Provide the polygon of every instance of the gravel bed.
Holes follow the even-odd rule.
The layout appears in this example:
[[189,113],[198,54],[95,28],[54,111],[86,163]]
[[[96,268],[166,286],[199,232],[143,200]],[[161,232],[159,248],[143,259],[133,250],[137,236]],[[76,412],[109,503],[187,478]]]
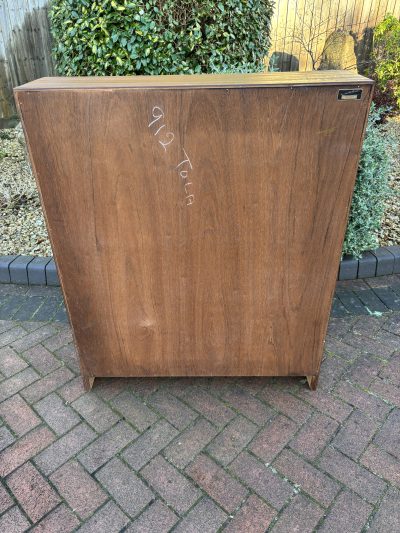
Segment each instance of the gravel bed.
[[393,166],[392,172],[390,178],[389,184],[393,191],[393,195],[386,201],[386,209],[383,222],[382,227],[379,233],[379,241],[381,246],[394,245],[400,245],[400,115],[388,119],[386,129],[396,140],[392,150]]
[[13,129],[6,129],[0,130],[0,255],[14,255],[12,254],[51,256],[52,254],[36,185],[27,157],[22,129],[20,125]]
[[[36,186],[27,158],[21,126],[19,124],[16,128],[0,130],[0,255],[26,254],[31,255],[51,256],[52,253]],[[388,201],[382,228],[379,234],[380,245],[389,245],[400,244],[400,115],[389,120],[387,128],[398,140],[397,145],[393,153],[394,163],[393,170],[390,180],[390,186],[394,189],[394,194]]]

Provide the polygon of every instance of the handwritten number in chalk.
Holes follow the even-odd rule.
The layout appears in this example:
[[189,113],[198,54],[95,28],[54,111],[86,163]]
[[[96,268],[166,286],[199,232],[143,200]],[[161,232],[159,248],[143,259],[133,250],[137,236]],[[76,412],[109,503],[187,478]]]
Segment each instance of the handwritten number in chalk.
[[[163,109],[157,105],[152,108],[152,119],[148,125],[149,128],[156,124],[156,131],[152,130],[154,137],[158,136],[160,134],[158,141],[164,150],[164,152],[167,152],[167,147],[174,141],[175,137],[174,133],[170,131],[160,133],[166,126],[164,119],[165,118]],[[185,158],[176,165],[176,170],[183,183],[185,194],[186,205],[189,206],[193,204],[195,199],[194,195],[191,191],[193,187],[193,183],[189,179],[193,167],[188,155],[183,147],[181,147]],[[157,124],[160,120],[161,122]]]
[[[162,119],[164,119],[164,112],[162,108],[158,106],[154,106],[152,110],[152,119],[148,125],[149,128],[155,124]],[[167,146],[173,142],[174,138],[174,134],[171,132],[166,132],[163,140],[159,140],[160,145],[161,145],[166,153],[167,150]],[[157,129],[154,133],[154,136],[156,136],[166,127],[166,123],[162,123]]]
[[167,148],[166,147],[173,142],[174,138],[174,134],[171,132],[169,132],[165,134],[166,139],[167,138],[169,138],[171,139],[167,142],[165,142],[161,140],[159,140],[159,142],[166,152]]
[[148,127],[150,127],[154,124],[159,120],[164,117],[164,113],[162,109],[160,107],[156,106],[154,106],[152,112],[152,116],[154,120],[153,120],[149,123]]
[[161,130],[162,129],[166,127],[166,125],[164,124],[160,126],[154,134],[155,137]]

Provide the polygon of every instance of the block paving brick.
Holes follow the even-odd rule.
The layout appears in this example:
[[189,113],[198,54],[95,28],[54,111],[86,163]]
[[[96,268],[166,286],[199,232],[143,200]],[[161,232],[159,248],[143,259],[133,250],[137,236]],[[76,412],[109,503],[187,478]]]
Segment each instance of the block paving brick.
[[325,353],[324,358],[321,364],[320,378],[319,379],[318,387],[329,392],[334,386],[341,378],[348,369],[347,364],[338,357],[329,355]]
[[317,412],[306,422],[290,443],[290,447],[295,450],[306,458],[311,461],[315,460],[324,449],[337,432],[339,425],[335,420],[327,416]]
[[196,532],[212,533],[218,531],[228,517],[210,498],[204,498],[192,509],[176,527],[175,532],[181,533]]
[[400,529],[400,508],[399,504],[400,498],[400,491],[391,486],[388,490],[383,499],[379,508],[371,521],[369,532],[374,533],[379,533],[383,532],[388,533],[397,533]]
[[25,351],[22,355],[39,374],[45,375],[55,370],[61,366],[61,361],[56,358],[51,352],[42,345],[39,344]]
[[55,393],[50,393],[50,394],[35,404],[34,407],[37,412],[53,431],[58,435],[62,435],[67,432],[79,423],[81,420],[79,416],[71,407],[67,406],[63,400]]
[[382,478],[399,487],[400,487],[400,460],[374,444],[371,444],[364,453],[361,458],[360,462],[375,474]]
[[265,462],[271,462],[274,458],[288,443],[294,436],[298,428],[294,422],[282,415],[278,415],[269,423],[265,427],[252,442],[249,447],[251,451]]
[[174,466],[170,464],[161,456],[156,456],[141,470],[140,474],[162,497],[177,513],[182,514],[189,510],[199,498],[201,494],[194,484],[178,471]]
[[0,454],[0,477],[4,477],[20,466],[28,460],[35,456],[42,450],[51,444],[55,439],[54,434],[46,427],[41,426],[37,428],[24,436],[5,449]]
[[221,467],[205,455],[199,455],[193,463],[186,469],[186,473],[211,497],[223,508],[229,513],[233,513],[240,505],[244,500],[248,494],[248,490],[243,485],[233,478]]
[[269,506],[258,497],[256,495],[252,494],[230,523],[227,526],[224,530],[227,533],[241,533],[245,532],[260,533],[264,533],[277,515],[276,511]]
[[63,465],[50,476],[50,480],[57,489],[59,493],[73,510],[79,515],[81,519],[86,519],[101,505],[109,498],[100,485],[78,462],[74,460]]
[[40,328],[36,330],[13,341],[11,345],[17,352],[22,352],[38,344],[58,331],[53,324],[45,324]]
[[106,432],[101,435],[77,456],[79,460],[91,474],[93,472],[102,466],[117,453],[118,453],[134,439],[136,438],[137,433],[133,428],[123,421],[119,421],[116,425]]
[[73,372],[78,373],[79,371],[79,364],[77,352],[74,345],[72,343],[62,347],[53,353],[62,361],[64,365],[71,369]]
[[114,408],[117,411],[128,421],[134,425],[139,431],[143,431],[150,427],[153,423],[157,421],[159,417],[155,412],[151,410],[148,406],[138,399],[128,391],[124,391],[119,395],[111,400],[111,404]]
[[349,531],[356,532],[361,531],[368,520],[369,516],[373,510],[373,506],[362,499],[356,494],[348,490],[344,490],[338,497],[332,506],[330,511],[325,519],[320,531],[324,533],[334,533],[340,531],[345,532]]
[[190,387],[183,397],[185,401],[206,418],[218,427],[221,428],[225,426],[229,421],[235,417],[235,413],[227,406],[208,392],[199,387]]
[[327,448],[324,452],[319,463],[321,468],[362,497],[371,503],[376,503],[386,489],[386,483],[363,467],[345,456],[340,452],[331,448]]
[[112,409],[95,394],[93,392],[89,392],[82,396],[81,396],[71,404],[72,408],[80,414],[82,418],[99,433],[101,433],[112,427],[120,418]]
[[31,524],[26,518],[18,507],[13,507],[5,513],[0,517],[0,531],[11,533],[21,533],[29,529]]
[[310,533],[314,531],[324,512],[325,511],[312,501],[308,499],[302,494],[298,494],[283,511],[279,517],[273,529],[274,533],[287,533],[293,531],[298,531],[304,533]]
[[374,438],[373,442],[387,452],[400,459],[400,409],[394,409],[389,415],[382,426],[377,433]]
[[295,397],[290,392],[276,388],[265,387],[263,391],[258,396],[283,414],[295,421],[297,423],[305,423],[311,414],[311,409],[309,405]]
[[329,392],[324,391],[320,389],[315,391],[311,391],[306,389],[302,389],[297,394],[314,407],[318,411],[328,416],[341,423],[352,413],[352,407],[340,399]]
[[[12,320],[0,320],[0,334],[12,328],[15,324],[16,323]],[[2,284],[1,288],[6,286]]]
[[37,521],[50,511],[61,501],[58,495],[46,480],[31,463],[27,462],[9,476],[6,481],[9,488],[18,502],[25,512],[33,522]]
[[335,390],[335,394],[352,406],[358,409],[364,413],[374,417],[383,419],[387,416],[391,409],[389,405],[375,395],[367,391],[361,389],[349,382],[340,382]]
[[75,515],[72,510],[68,508],[65,504],[62,504],[52,511],[35,526],[31,531],[37,533],[70,533],[76,530],[80,523],[79,519]]
[[16,374],[4,380],[0,384],[0,402],[12,396],[26,387],[37,380],[40,376],[31,368],[29,367]]
[[388,381],[394,385],[400,388],[400,353],[395,353],[385,365],[381,369],[379,376],[383,379]]
[[301,489],[325,507],[329,507],[340,489],[340,485],[322,472],[289,450],[284,450],[273,463],[273,467],[295,484],[301,487]]
[[295,487],[276,474],[276,470],[270,469],[267,465],[259,461],[247,452],[242,452],[232,463],[229,470],[246,485],[260,496],[269,502],[275,509],[280,510],[292,495]]
[[370,384],[369,389],[371,393],[375,394],[388,403],[399,408],[400,408],[400,388],[390,383],[379,378],[377,378]]
[[339,430],[332,442],[334,446],[346,455],[353,459],[358,459],[371,440],[379,426],[378,420],[371,418],[360,411],[356,410],[355,409]]
[[194,411],[184,404],[176,397],[164,390],[161,390],[156,392],[148,398],[147,402],[174,426],[181,431],[196,419],[198,415]]
[[362,354],[347,371],[345,377],[351,381],[354,384],[362,388],[368,388],[371,383],[377,376],[385,364],[385,361],[370,354]]
[[256,434],[259,428],[254,424],[241,416],[239,416],[231,421],[215,438],[209,445],[207,448],[208,453],[214,457],[218,462],[225,466],[232,462],[235,457],[243,450]]
[[[215,532],[270,531],[274,533],[296,531],[397,533],[400,528],[400,312],[387,310],[380,316],[354,316],[355,308],[346,310],[346,317],[331,319],[319,387],[316,392],[309,391],[301,378],[173,378],[97,379],[91,393],[85,393],[79,375],[79,367],[69,325],[34,321],[22,322],[8,318],[1,298],[16,301],[8,306],[10,314],[24,308],[24,297],[42,297],[40,287],[19,289],[0,285],[0,304],[4,320],[0,320],[0,447],[0,532],[31,531],[38,533],[99,532]],[[340,284],[343,301],[351,303],[353,296],[345,298],[344,291],[380,290],[392,283],[395,291],[400,289],[400,277],[389,277],[363,285]],[[54,287],[51,297],[45,294],[42,317],[53,300],[61,303],[60,290]]]
[[28,333],[21,327],[17,325],[17,326],[10,329],[8,329],[4,332],[0,334],[0,348],[7,345],[10,345],[12,341],[19,339],[20,339]]
[[250,419],[251,421],[260,426],[264,425],[267,421],[273,417],[274,413],[272,409],[256,398],[250,393],[244,389],[238,386],[230,386],[223,396],[224,400],[240,413]]
[[138,437],[135,442],[126,449],[123,454],[124,459],[136,470],[139,470],[165,447],[178,435],[178,431],[170,424],[166,420],[161,420],[155,424],[149,429]]
[[172,463],[179,468],[183,469],[202,451],[218,432],[218,431],[211,423],[204,419],[198,418],[192,426],[184,431],[169,445],[163,451],[164,456]]
[[28,387],[25,388],[21,393],[25,400],[32,403],[36,402],[43,398],[48,394],[56,390],[74,377],[74,374],[68,369],[62,367],[40,379]]
[[1,514],[12,506],[14,503],[13,499],[11,497],[2,484],[0,484],[0,514]]
[[159,500],[151,502],[148,508],[141,514],[139,518],[126,529],[126,533],[148,533],[152,532],[163,533],[168,533],[179,520],[177,516],[172,510]]
[[42,472],[48,475],[55,471],[60,466],[72,457],[76,455],[81,449],[88,445],[91,441],[95,439],[96,435],[87,425],[82,422],[57,440],[46,449],[35,457],[35,463],[38,465]]
[[96,475],[97,480],[105,487],[115,500],[128,515],[133,517],[145,508],[154,498],[154,494],[132,470],[118,458],[114,457],[111,461],[106,464]]
[[73,379],[58,389],[57,393],[64,399],[67,404],[71,403],[85,393],[85,391],[81,377],[78,376]]
[[28,365],[11,347],[7,346],[0,349],[0,371],[5,377],[9,377],[19,372],[27,367]]
[[97,533],[101,532],[114,533],[119,533],[129,523],[129,519],[114,502],[110,501],[105,506],[100,509],[86,522],[79,528],[79,533]]
[[6,448],[12,444],[15,440],[11,432],[4,426],[0,428],[0,451]]
[[73,342],[73,337],[71,329],[68,327],[62,327],[56,334],[51,337],[46,338],[42,343],[50,352],[54,352],[60,348],[72,342]]

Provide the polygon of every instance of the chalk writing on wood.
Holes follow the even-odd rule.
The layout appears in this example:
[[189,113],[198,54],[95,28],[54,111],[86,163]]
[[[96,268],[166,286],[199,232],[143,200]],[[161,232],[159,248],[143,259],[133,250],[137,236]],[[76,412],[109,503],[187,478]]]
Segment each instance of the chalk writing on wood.
[[[175,139],[175,134],[171,131],[165,131],[167,125],[165,122],[165,115],[163,109],[157,105],[152,108],[151,119],[147,127],[154,131],[153,136],[158,137],[158,141],[166,154],[167,150],[167,147],[172,144]],[[186,205],[190,207],[194,202],[193,183],[190,179],[191,172],[193,171],[193,166],[188,155],[182,146],[183,157],[182,161],[180,161],[176,167],[178,174],[182,181],[185,194]]]

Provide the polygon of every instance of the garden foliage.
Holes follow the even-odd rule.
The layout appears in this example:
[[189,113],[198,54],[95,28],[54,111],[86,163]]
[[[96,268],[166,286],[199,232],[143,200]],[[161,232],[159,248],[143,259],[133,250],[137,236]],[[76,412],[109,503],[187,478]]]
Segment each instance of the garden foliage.
[[385,201],[391,193],[388,181],[391,168],[391,159],[388,148],[393,141],[385,131],[385,125],[380,123],[382,111],[378,110],[372,105],[366,130],[350,212],[346,234],[343,247],[343,253],[358,257],[366,250],[378,248],[378,235],[385,209]]
[[215,2],[210,0],[154,0],[140,1],[118,0],[52,0],[50,12],[51,28],[55,43],[54,52],[58,73],[62,75],[110,75],[192,73],[231,71],[249,71],[260,70],[269,47],[270,20],[273,12],[273,0],[223,0]]
[[382,22],[377,25],[374,31],[373,56],[373,71],[372,76],[376,79],[377,83],[378,92],[382,92],[386,97],[386,101],[392,100],[395,105],[400,108],[400,20],[392,15],[386,15]]

